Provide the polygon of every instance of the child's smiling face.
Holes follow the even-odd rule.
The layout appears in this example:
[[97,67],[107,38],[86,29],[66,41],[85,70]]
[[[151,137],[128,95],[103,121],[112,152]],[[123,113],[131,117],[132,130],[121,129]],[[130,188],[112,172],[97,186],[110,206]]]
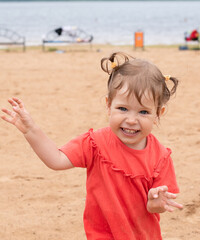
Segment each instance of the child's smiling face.
[[142,105],[138,102],[137,98],[133,95],[127,96],[127,91],[126,85],[119,90],[116,91],[116,94],[111,103],[107,101],[110,126],[112,130],[124,144],[131,148],[140,150],[146,148],[146,138],[152,130],[154,124],[155,124],[158,117],[156,113],[157,107],[154,101],[148,93],[143,96],[141,100]]

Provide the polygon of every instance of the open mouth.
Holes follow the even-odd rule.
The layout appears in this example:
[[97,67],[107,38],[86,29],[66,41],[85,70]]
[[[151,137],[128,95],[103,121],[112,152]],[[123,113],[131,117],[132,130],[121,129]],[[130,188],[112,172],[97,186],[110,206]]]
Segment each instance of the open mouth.
[[139,131],[140,133],[140,130],[130,129],[125,128],[121,128],[124,133],[128,135],[134,135],[138,133]]

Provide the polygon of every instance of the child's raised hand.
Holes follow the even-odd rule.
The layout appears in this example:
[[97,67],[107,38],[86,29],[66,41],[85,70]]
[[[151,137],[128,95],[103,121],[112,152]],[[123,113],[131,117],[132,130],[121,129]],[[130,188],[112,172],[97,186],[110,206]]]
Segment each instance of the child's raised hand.
[[183,205],[176,202],[171,199],[176,199],[177,195],[173,193],[168,192],[168,187],[166,186],[158,186],[160,187],[150,189],[148,195],[148,197],[147,210],[152,213],[161,213],[166,211],[171,212],[175,209],[174,208],[182,209],[183,207]]
[[12,110],[10,110],[3,108],[2,111],[7,114],[3,116],[0,117],[4,120],[14,125],[24,134],[25,134],[31,130],[33,128],[34,124],[34,123],[30,115],[25,108],[23,102],[19,99],[15,97],[12,98],[7,101],[11,104],[12,108]]

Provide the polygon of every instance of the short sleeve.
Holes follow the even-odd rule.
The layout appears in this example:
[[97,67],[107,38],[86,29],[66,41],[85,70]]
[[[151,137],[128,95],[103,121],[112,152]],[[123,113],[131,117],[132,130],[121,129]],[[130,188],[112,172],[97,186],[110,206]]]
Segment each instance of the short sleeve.
[[165,185],[168,187],[168,191],[174,193],[178,193],[179,191],[179,190],[176,179],[175,171],[172,159],[170,155],[171,154],[171,150],[167,148],[168,152],[167,156],[160,160],[155,170],[154,171],[154,175],[153,188],[160,186]]
[[79,136],[73,139],[59,149],[61,151],[66,155],[74,166],[77,167],[87,168],[88,166],[92,164],[93,159],[94,155],[93,138],[91,137],[92,131],[93,130],[91,130],[86,133]]

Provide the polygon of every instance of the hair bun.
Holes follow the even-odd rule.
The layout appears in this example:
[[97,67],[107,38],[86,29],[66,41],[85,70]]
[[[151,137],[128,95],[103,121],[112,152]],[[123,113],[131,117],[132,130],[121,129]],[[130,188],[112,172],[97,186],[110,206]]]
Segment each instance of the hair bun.
[[103,58],[101,61],[101,66],[102,70],[109,74],[110,75],[111,75],[113,71],[117,69],[122,65],[127,62],[131,59],[135,59],[133,57],[127,54],[125,54],[121,52],[117,52],[113,53],[109,58]]

